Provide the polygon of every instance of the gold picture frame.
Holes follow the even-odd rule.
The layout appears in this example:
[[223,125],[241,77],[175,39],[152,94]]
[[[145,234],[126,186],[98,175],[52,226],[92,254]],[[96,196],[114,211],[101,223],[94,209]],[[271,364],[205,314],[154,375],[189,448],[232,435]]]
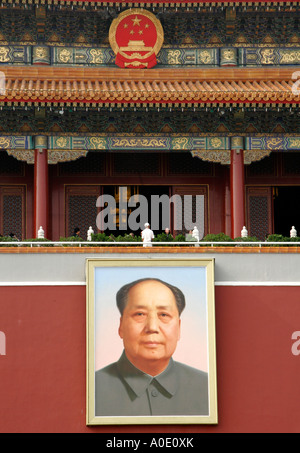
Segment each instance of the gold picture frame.
[[[87,425],[160,424],[218,424],[215,324],[214,277],[214,259],[174,258],[165,255],[161,258],[87,258],[86,263],[87,302],[86,306],[87,336],[87,381],[86,394],[87,398],[86,419]],[[140,279],[147,280],[140,285],[148,304],[149,294],[155,295],[155,288],[159,289],[159,297],[164,289],[173,300],[172,304],[176,307],[173,288],[184,294],[185,306],[179,320],[180,338],[168,366],[175,366],[168,378],[175,386],[174,391],[160,387],[160,378],[170,372],[165,371],[154,377],[154,373],[143,373],[142,378],[151,381],[151,385],[156,385],[159,390],[149,396],[150,384],[145,391],[147,395],[136,395],[127,385],[126,376],[119,379],[119,372],[107,375],[107,370],[118,369],[120,356],[131,356],[126,348],[129,343],[119,336],[121,329],[120,319],[125,325],[124,314],[128,310],[133,296],[127,296],[123,315],[120,315],[116,302],[116,295],[119,289]],[[181,368],[195,374],[193,378],[188,374],[181,375]],[[130,366],[140,373],[137,366],[128,361]],[[189,395],[190,389],[194,389],[193,394]],[[159,315],[166,319],[165,313]],[[185,400],[189,406],[184,408]]]

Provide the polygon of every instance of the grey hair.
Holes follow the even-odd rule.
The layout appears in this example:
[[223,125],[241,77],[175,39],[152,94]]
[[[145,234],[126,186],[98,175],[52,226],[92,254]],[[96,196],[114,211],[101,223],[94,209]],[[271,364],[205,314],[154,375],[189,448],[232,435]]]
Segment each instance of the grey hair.
[[185,307],[185,297],[182,291],[178,288],[157,278],[142,278],[127,284],[126,284],[120,288],[116,295],[117,306],[120,312],[121,316],[122,316],[128,300],[128,294],[130,289],[136,285],[142,282],[149,281],[156,281],[161,283],[171,290],[175,298],[177,308],[180,316]]

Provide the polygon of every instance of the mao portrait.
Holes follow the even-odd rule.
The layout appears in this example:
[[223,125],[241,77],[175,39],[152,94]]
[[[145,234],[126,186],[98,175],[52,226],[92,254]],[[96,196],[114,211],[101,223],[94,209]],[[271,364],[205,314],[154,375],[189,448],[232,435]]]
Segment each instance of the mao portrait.
[[[209,341],[214,342],[214,338],[209,334],[208,317],[212,307],[208,307],[206,290],[201,289],[203,309],[194,312],[190,309],[190,316],[202,318],[202,335],[190,336],[194,319],[186,320],[183,315],[188,309],[192,291],[197,301],[197,280],[186,275],[195,277],[203,271],[202,281],[206,283],[208,266],[199,267],[199,259],[195,267],[158,267],[144,260],[137,263],[137,267],[123,266],[123,261],[115,260],[116,267],[94,267],[94,294],[88,293],[94,303],[89,305],[88,313],[93,313],[94,336],[93,341],[94,346],[93,357],[88,353],[88,389],[92,390],[88,396],[88,405],[92,411],[88,415],[88,425],[92,416],[94,423],[109,422],[110,419],[122,423],[138,422],[163,423],[165,419],[199,422],[216,423],[215,355],[209,357],[209,350],[214,352],[214,345],[208,345]],[[106,282],[107,288],[109,280],[116,282],[110,289],[111,295],[109,301],[102,283]],[[104,318],[109,326],[109,339],[103,335]],[[180,355],[179,347],[182,341],[184,345]],[[115,310],[114,319],[114,323],[109,323]],[[126,283],[116,286],[117,282],[123,283],[123,279]],[[196,328],[201,329],[200,321]],[[194,285],[188,285],[193,279]],[[202,354],[202,362],[198,359]]]

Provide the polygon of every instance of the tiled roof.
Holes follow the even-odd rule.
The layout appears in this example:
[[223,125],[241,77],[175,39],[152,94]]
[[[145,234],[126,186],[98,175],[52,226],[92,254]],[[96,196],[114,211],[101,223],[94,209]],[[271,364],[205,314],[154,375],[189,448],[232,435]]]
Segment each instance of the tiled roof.
[[300,95],[293,92],[293,85],[295,91],[295,80],[292,79],[293,70],[276,68],[240,69],[235,68],[195,70],[120,70],[116,69],[100,70],[90,69],[30,68],[16,69],[1,67],[6,77],[5,94],[0,95],[0,101],[55,102],[108,102],[141,103],[206,102],[300,102]]

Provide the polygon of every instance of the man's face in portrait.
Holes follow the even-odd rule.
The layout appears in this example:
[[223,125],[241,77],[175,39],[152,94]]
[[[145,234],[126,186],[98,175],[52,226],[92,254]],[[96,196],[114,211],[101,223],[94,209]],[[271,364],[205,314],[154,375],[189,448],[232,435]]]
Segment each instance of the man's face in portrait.
[[180,321],[178,309],[176,303],[175,296],[169,288],[160,282],[150,280],[136,284],[129,290],[127,303],[120,321],[119,334],[123,341],[126,355],[133,365],[145,372],[152,375],[160,374],[168,365],[169,361],[175,350],[180,336]]

